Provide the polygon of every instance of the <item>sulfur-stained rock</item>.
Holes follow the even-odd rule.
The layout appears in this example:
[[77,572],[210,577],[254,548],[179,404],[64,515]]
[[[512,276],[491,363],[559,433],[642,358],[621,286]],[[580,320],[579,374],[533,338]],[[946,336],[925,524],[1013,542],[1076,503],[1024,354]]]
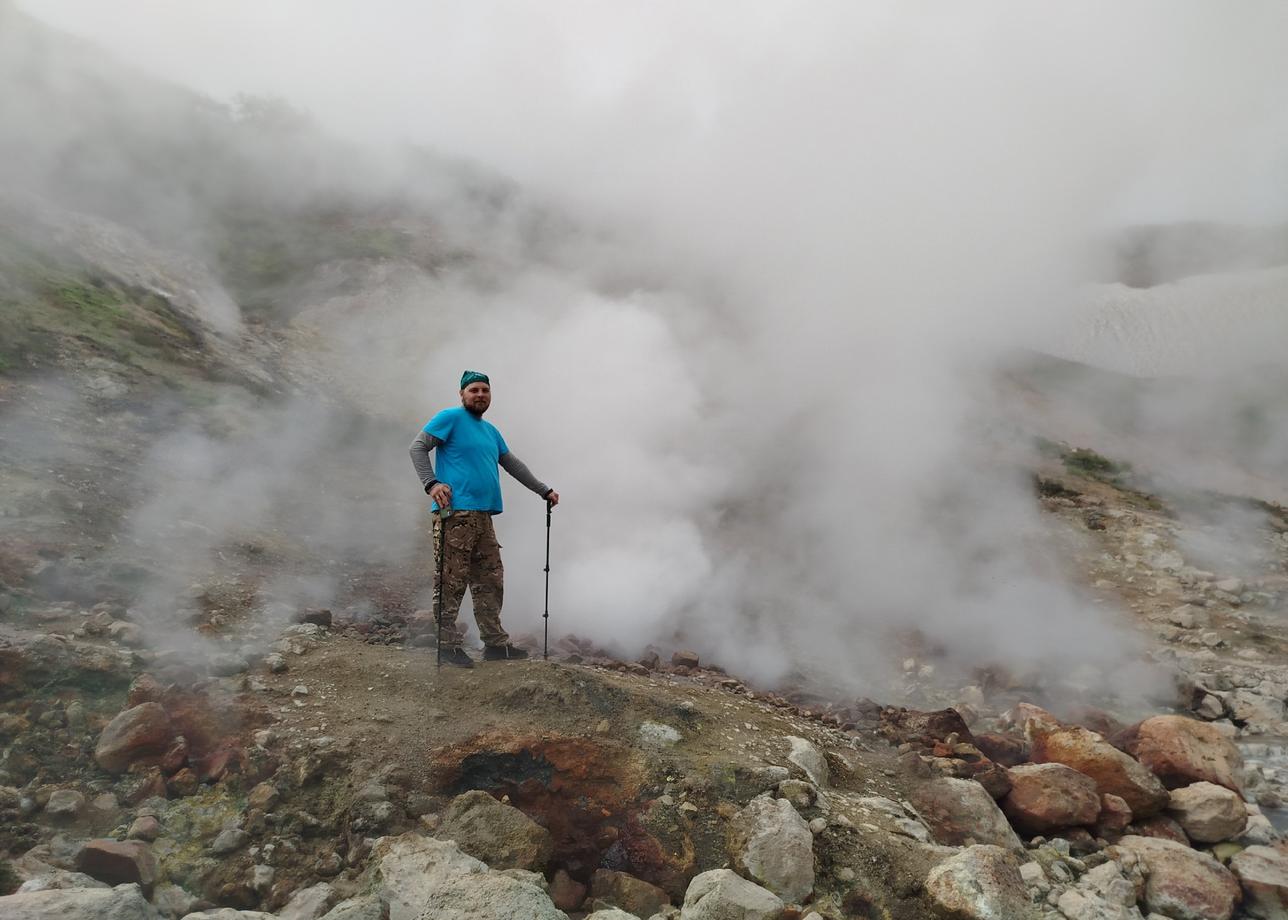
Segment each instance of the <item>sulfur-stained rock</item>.
[[1099,793],[1116,795],[1125,800],[1136,817],[1147,817],[1157,812],[1168,803],[1167,790],[1155,775],[1131,757],[1114,747],[1099,734],[1079,727],[1065,727],[1053,731],[1039,730],[1034,733],[1032,758],[1035,763],[1061,763],[1095,780]]
[[500,802],[485,792],[476,790],[457,796],[449,805],[434,836],[455,841],[463,851],[496,869],[515,868],[543,871],[553,851],[553,843],[550,833],[518,809]]
[[994,846],[979,845],[968,847],[931,870],[924,885],[940,915],[958,920],[1034,920],[1040,916],[1030,902],[1028,890],[1019,869],[1019,860],[1010,850]]
[[141,762],[159,763],[173,743],[175,732],[165,709],[156,702],[146,702],[119,713],[104,729],[96,746],[95,759],[102,768],[113,773],[123,773],[132,763]]
[[1049,763],[1014,767],[1009,772],[1012,785],[1011,791],[1001,802],[1002,811],[1018,831],[1030,835],[1046,834],[1062,828],[1093,825],[1102,809],[1095,780],[1063,764]]
[[1222,786],[1207,782],[1199,782],[1192,785],[1172,790],[1169,800],[1168,815],[1175,819],[1192,841],[1204,843],[1214,843],[1234,838],[1242,833],[1248,820],[1246,807],[1238,794]]
[[1263,920],[1288,920],[1288,856],[1278,850],[1264,846],[1251,846],[1234,856],[1230,863],[1230,868],[1239,880],[1244,893],[1243,910],[1251,916]]
[[774,799],[771,794],[765,793],[756,797],[733,819],[731,828],[732,850],[736,865],[754,880],[789,902],[801,902],[812,891],[814,883],[813,836],[807,824],[787,799]]
[[670,905],[670,897],[663,889],[623,872],[600,868],[592,876],[590,887],[590,897],[642,917],[649,917]]
[[971,780],[944,777],[921,784],[912,794],[912,802],[939,844],[957,846],[970,843],[995,845],[1011,849],[1019,849],[1023,846],[999,806],[981,785]]
[[695,876],[687,889],[679,920],[778,920],[784,909],[784,902],[772,892],[740,876],[728,869],[714,869]]
[[1176,788],[1198,782],[1209,782],[1242,794],[1243,761],[1239,750],[1229,738],[1213,725],[1177,715],[1161,715],[1145,720],[1127,731],[1122,739],[1125,749],[1162,780],[1168,788]]
[[1117,850],[1130,852],[1143,862],[1147,877],[1144,899],[1147,909],[1177,920],[1229,920],[1242,894],[1239,883],[1229,871],[1212,857],[1172,841],[1126,835],[1110,852]]

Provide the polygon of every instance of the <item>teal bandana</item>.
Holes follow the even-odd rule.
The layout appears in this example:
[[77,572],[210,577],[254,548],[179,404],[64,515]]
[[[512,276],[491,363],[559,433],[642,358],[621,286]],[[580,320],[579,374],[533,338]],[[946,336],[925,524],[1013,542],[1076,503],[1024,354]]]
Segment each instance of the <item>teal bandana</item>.
[[479,382],[490,383],[489,377],[481,372],[470,370],[466,370],[462,375],[460,383],[460,389],[463,390],[472,383]]

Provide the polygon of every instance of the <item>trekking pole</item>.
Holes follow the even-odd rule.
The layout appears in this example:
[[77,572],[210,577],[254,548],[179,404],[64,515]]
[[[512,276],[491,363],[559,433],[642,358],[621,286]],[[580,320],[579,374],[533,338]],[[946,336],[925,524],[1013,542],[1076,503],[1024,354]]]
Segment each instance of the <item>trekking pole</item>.
[[444,564],[446,549],[446,534],[447,520],[450,513],[446,507],[440,507],[439,511],[438,554],[437,564],[436,617],[437,628],[436,645],[436,669],[441,670],[441,653],[444,575]]
[[548,660],[548,633],[549,611],[549,585],[550,563],[550,543],[552,504],[547,498],[546,523],[547,536],[546,541],[545,580],[545,602],[543,615],[544,625],[543,650],[543,660]]

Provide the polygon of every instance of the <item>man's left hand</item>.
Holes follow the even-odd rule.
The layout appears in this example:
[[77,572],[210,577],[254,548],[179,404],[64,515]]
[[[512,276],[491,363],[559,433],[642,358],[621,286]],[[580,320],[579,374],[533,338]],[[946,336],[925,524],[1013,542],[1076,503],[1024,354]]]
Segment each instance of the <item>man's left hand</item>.
[[559,495],[556,491],[552,490],[547,493],[546,500],[552,507],[559,504]]

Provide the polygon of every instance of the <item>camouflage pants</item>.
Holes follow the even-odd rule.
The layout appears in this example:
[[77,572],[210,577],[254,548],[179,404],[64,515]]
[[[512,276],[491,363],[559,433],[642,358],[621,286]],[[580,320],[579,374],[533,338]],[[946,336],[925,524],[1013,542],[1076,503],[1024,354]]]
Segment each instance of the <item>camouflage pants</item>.
[[491,515],[485,512],[455,511],[446,519],[446,554],[442,559],[442,585],[438,583],[438,555],[443,544],[443,518],[434,513],[435,582],[434,611],[441,610],[442,648],[460,648],[464,633],[456,624],[466,589],[470,591],[475,619],[484,645],[499,646],[508,644],[509,636],[501,626],[500,613],[503,601],[503,567]]

